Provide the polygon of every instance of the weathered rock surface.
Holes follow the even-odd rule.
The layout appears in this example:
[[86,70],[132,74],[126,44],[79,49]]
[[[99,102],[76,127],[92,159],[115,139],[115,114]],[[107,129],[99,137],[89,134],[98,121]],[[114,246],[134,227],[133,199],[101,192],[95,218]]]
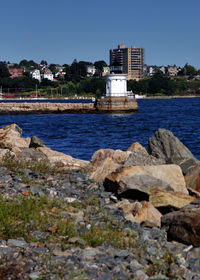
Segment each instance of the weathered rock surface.
[[148,154],[148,153],[145,148],[141,146],[141,148],[137,145],[138,148],[136,150],[135,146],[136,147],[134,144],[128,149],[132,149],[132,151],[128,158],[127,159],[124,163],[123,166],[125,167],[129,166],[146,165],[160,165],[165,163],[163,159],[159,159]]
[[93,156],[91,160],[91,166],[92,164],[94,170],[91,175],[91,179],[93,179],[98,182],[103,182],[106,176],[117,169],[118,168],[125,162],[131,153],[132,152],[126,152],[119,150],[105,149],[101,149],[97,151],[96,151]]
[[44,146],[43,141],[36,136],[32,136],[31,139],[29,147],[31,148],[44,147],[45,145]]
[[186,184],[187,188],[191,188],[199,192],[200,192],[200,164],[198,164],[190,170],[187,174],[185,178],[186,182]]
[[187,205],[195,199],[196,198],[183,193],[172,191],[167,191],[162,188],[162,187],[157,186],[153,186],[149,188],[148,187],[149,201],[150,203],[154,205],[154,207],[158,208],[161,212],[162,213],[166,213],[177,210]]
[[178,138],[174,136],[172,132],[168,130],[159,128],[156,132],[154,136],[150,138],[149,139],[149,153],[153,156],[157,158],[163,159],[166,163],[171,163],[178,164],[182,169],[185,175],[188,171],[189,171],[191,167],[195,166],[198,161],[188,149]]
[[90,163],[87,161],[76,159],[66,154],[51,150],[51,149],[46,147],[43,143],[38,137],[34,136],[30,139],[31,138],[22,138],[22,130],[15,124],[13,124],[0,129],[0,158],[3,158],[7,154],[15,156],[18,158],[26,160],[33,160],[35,161],[46,160],[53,164],[58,163],[65,167],[70,168],[80,169],[87,166]]
[[105,189],[111,191],[115,192],[119,195],[128,197],[133,199],[148,200],[148,188],[152,186],[161,186],[163,189],[176,191],[181,193],[188,194],[185,184],[184,178],[181,171],[180,167],[176,165],[159,165],[157,166],[138,166],[126,167],[118,169],[117,171],[110,174],[105,178],[104,185]]
[[138,142],[133,142],[135,143],[130,144],[132,145],[126,150],[129,151],[133,152],[139,150],[144,150],[142,151],[147,152],[145,148],[146,147],[144,147]]
[[35,150],[37,149],[29,148],[21,148],[20,152],[19,152],[16,154],[17,158],[25,160],[28,160],[39,161],[47,159],[46,154],[45,156],[42,152]]
[[193,246],[200,247],[200,197],[189,204],[177,211],[172,212],[165,215],[161,217],[162,225],[165,229],[167,232],[169,240],[170,239],[179,241],[188,244],[192,244]]
[[46,147],[38,147],[36,150],[44,155],[48,159],[50,163],[54,163],[52,164],[58,163],[63,164],[61,165],[68,168],[72,168],[79,169],[85,167],[90,163],[87,161],[76,159],[70,156],[60,152],[58,152]]
[[12,124],[0,129],[0,148],[4,149],[9,148],[7,149],[12,149],[13,147],[17,147],[28,148],[30,143],[30,138],[22,138],[22,131],[20,127],[15,124]]
[[11,151],[8,149],[0,149],[0,160],[7,156],[15,156],[15,153]]
[[125,214],[125,218],[130,221],[132,222],[136,222],[140,224],[144,222],[148,222],[150,224],[151,222],[151,225],[160,227],[161,223],[161,213],[150,203],[146,201],[136,202],[131,203],[126,199],[124,200],[119,202],[114,205],[126,213],[128,213],[129,214]]

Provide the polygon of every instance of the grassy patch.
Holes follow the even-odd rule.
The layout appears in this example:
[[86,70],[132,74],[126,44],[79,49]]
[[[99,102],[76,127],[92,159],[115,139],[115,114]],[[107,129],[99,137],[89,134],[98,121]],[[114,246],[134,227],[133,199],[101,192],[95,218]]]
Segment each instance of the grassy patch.
[[[44,174],[59,174],[61,171],[61,167],[58,165],[53,165],[48,162],[48,160],[43,160],[37,161],[29,160],[29,161],[21,159],[18,159],[8,153],[8,154],[5,155],[0,162],[0,167],[4,167],[8,168],[8,170],[18,173],[20,173],[19,169],[27,169],[27,168],[35,172],[41,173]],[[67,172],[69,171],[64,171]]]
[[[123,226],[118,223],[104,214],[99,218],[99,223],[95,224],[91,222],[92,217],[104,210],[98,207],[92,214],[90,213],[87,217],[87,205],[97,205],[97,201],[90,198],[82,203],[82,210],[84,213],[84,221],[90,226],[82,230],[81,225],[77,224],[73,218],[63,217],[62,213],[63,211],[68,212],[71,205],[67,207],[63,200],[51,200],[44,196],[39,198],[31,196],[29,197],[22,197],[17,197],[11,200],[6,200],[2,197],[0,197],[0,238],[4,240],[22,237],[27,241],[36,241],[33,236],[32,233],[39,230],[44,236],[44,241],[46,239],[54,243],[59,243],[61,248],[64,250],[73,246],[82,246],[80,247],[90,246],[94,247],[102,245],[106,240],[109,244],[118,248],[125,249],[135,247],[135,237],[130,234],[123,232]],[[72,237],[76,237],[84,240],[84,244],[71,244],[68,240]],[[75,212],[80,210],[80,204],[78,204],[78,208],[73,207]]]

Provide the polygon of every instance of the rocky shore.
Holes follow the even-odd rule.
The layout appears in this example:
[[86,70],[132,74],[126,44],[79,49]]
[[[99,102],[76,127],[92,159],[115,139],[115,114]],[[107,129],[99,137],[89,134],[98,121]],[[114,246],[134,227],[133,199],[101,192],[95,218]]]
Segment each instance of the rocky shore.
[[54,151],[44,145],[42,141],[35,136],[28,138],[22,138],[22,130],[15,124],[0,129],[0,268],[0,279],[35,279],[40,280],[55,279],[100,279],[104,280],[127,279],[143,280],[150,279],[177,279],[196,280],[200,279],[200,166],[199,162],[191,153],[171,132],[160,128],[149,140],[149,152],[138,143],[133,143],[127,151],[107,149],[96,151],[90,162],[77,159],[59,152]]

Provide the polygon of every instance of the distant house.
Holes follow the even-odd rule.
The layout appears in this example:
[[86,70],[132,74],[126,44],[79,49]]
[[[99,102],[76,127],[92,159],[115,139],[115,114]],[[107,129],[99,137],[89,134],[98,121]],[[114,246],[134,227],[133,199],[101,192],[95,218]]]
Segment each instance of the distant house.
[[23,76],[23,69],[19,68],[8,68],[9,73],[11,74],[10,78],[20,77]]
[[175,65],[173,66],[167,66],[167,72],[169,76],[177,76],[178,72],[179,72],[179,68]]
[[36,69],[30,72],[30,77],[39,81],[40,83],[41,81],[41,77],[40,70]]
[[55,80],[54,79],[53,74],[51,70],[47,68],[45,68],[43,73],[42,76],[43,79],[47,79],[51,81]]
[[60,78],[64,79],[65,77],[66,72],[65,69],[67,69],[63,66],[57,65],[55,67],[56,71],[55,76],[56,78]]

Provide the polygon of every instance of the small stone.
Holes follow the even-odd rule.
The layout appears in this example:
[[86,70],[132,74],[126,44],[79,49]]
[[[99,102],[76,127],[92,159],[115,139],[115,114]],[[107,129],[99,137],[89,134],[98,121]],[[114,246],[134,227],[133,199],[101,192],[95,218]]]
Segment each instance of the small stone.
[[78,237],[73,237],[69,239],[68,242],[72,244],[77,244],[84,245],[85,243],[86,242]]
[[110,196],[110,200],[116,203],[118,202],[118,200],[116,196],[112,195]]
[[10,246],[18,247],[23,248],[27,246],[27,242],[25,240],[21,239],[8,239],[7,244]]
[[65,257],[69,257],[72,256],[72,253],[68,251],[64,251],[54,250],[53,253],[55,256]]
[[65,197],[64,199],[67,203],[71,203],[77,200],[76,198],[70,197]]
[[29,274],[30,279],[32,280],[36,280],[40,278],[40,272],[31,272],[33,273]]

